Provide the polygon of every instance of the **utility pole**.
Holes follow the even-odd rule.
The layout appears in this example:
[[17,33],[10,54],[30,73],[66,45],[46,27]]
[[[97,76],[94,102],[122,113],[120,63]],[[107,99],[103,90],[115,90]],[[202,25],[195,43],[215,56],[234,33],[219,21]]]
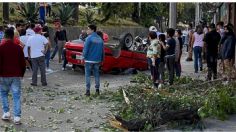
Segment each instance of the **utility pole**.
[[196,3],[195,12],[195,26],[198,25],[201,18],[199,17],[201,17],[200,14],[200,3]]
[[141,13],[141,2],[139,2],[138,9],[138,15],[140,19]]
[[175,29],[177,24],[176,23],[177,9],[177,3],[173,3],[173,2],[169,4],[169,28],[174,28]]
[[8,23],[9,19],[9,3],[5,2],[3,2],[3,21],[7,21]]

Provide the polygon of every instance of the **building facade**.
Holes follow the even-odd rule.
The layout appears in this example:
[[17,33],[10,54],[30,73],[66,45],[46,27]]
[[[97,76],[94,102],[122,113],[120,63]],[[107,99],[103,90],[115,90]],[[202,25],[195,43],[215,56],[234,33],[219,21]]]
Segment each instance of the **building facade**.
[[222,3],[220,4],[219,5],[219,6],[216,12],[218,17],[218,21],[222,21],[226,24],[228,23],[232,23],[234,26],[234,30],[236,34],[236,3]]
[[[221,3],[216,11],[216,17],[217,15],[216,19],[218,19],[215,21],[222,21],[226,24],[228,23],[232,23],[234,26],[234,32],[236,36],[236,3]],[[235,61],[233,62],[236,62],[236,53],[235,56]],[[234,64],[236,68],[236,63],[234,63]],[[235,49],[236,51],[236,48]]]

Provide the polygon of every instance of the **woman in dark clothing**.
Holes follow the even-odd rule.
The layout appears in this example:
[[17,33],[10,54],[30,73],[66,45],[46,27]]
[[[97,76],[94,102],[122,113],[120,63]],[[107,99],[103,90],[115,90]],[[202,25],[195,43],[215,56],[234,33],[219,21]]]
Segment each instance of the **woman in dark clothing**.
[[226,72],[226,76],[230,79],[232,75],[231,74],[231,73],[233,69],[233,65],[235,54],[235,46],[236,40],[233,30],[233,25],[229,23],[230,24],[228,24],[224,27],[225,31],[225,35],[224,39],[222,43],[223,43],[222,48],[222,57],[224,64]]
[[179,57],[175,65],[176,72],[176,76],[179,77],[181,76],[181,70],[182,72],[181,66],[181,62],[180,64],[182,53],[183,44],[182,33],[180,29],[177,29],[176,32],[176,36],[179,41],[180,48]]
[[57,22],[56,26],[56,30],[57,30],[55,33],[54,39],[58,46],[58,53],[59,63],[61,63],[63,57],[64,60],[64,56],[62,56],[63,49],[65,44],[68,40],[67,41],[67,37],[66,33],[67,34],[65,29],[62,29],[62,27],[60,23],[61,22]]

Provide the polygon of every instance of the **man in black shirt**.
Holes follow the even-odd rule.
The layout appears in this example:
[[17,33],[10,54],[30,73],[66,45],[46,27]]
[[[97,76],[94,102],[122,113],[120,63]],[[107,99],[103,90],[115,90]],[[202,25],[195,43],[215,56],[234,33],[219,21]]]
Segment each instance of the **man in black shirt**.
[[217,64],[218,50],[218,46],[221,38],[220,34],[216,31],[215,24],[211,23],[213,24],[210,24],[209,31],[211,31],[207,33],[204,39],[204,41],[206,44],[206,49],[207,63],[208,71],[207,80],[211,80],[212,78],[212,72],[213,74],[213,79],[216,79],[217,77]]
[[169,75],[169,84],[172,85],[174,80],[174,74],[175,58],[175,50],[176,42],[174,38],[173,37],[175,33],[175,30],[173,28],[169,28],[168,30],[167,28],[167,37],[168,37],[166,45],[165,46],[163,42],[162,45],[162,46],[166,51],[166,57],[165,55],[166,60],[166,64],[168,69]]

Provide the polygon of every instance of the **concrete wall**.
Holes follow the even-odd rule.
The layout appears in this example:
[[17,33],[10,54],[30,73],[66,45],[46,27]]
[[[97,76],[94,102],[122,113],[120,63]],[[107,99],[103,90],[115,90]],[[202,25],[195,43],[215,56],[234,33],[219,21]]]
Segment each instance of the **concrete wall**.
[[[148,30],[147,28],[139,27],[102,27],[99,29],[101,29],[109,35],[109,40],[113,39],[112,38],[112,36],[116,36],[119,37],[119,35],[123,34],[121,33],[127,32],[131,33],[133,36],[133,38],[138,35],[143,36],[141,37],[149,35],[148,34]],[[68,40],[73,40],[78,38],[80,34],[82,29],[87,29],[87,27],[63,27],[66,29],[67,33]],[[53,39],[53,38],[55,31],[53,28],[49,28],[50,36],[50,37],[52,44],[54,44]]]

